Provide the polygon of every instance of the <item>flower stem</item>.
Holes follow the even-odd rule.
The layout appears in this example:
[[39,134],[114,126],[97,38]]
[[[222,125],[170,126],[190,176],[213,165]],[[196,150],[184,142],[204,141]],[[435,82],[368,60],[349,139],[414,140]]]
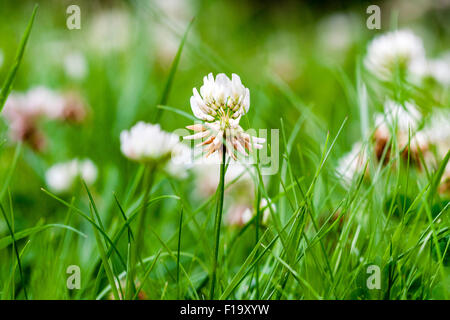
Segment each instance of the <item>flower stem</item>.
[[136,276],[136,266],[142,252],[144,245],[145,221],[147,205],[150,193],[154,180],[155,173],[156,169],[154,165],[149,167],[145,167],[144,172],[144,182],[143,180],[144,194],[142,204],[140,212],[138,216],[137,227],[137,232],[134,244],[130,254],[131,256],[130,258],[131,262],[130,266],[131,268],[130,277],[128,277],[129,282],[127,284],[127,292],[128,294],[127,299],[131,298],[134,286],[133,282]]
[[211,285],[210,294],[210,299],[214,299],[214,295],[217,271],[219,250],[220,236],[221,223],[223,210],[224,194],[224,187],[225,183],[224,182],[225,174],[226,152],[225,145],[223,145],[222,152],[222,160],[220,170],[220,178],[218,188],[218,198],[216,210],[215,223],[214,227],[215,233],[214,257],[212,269]]

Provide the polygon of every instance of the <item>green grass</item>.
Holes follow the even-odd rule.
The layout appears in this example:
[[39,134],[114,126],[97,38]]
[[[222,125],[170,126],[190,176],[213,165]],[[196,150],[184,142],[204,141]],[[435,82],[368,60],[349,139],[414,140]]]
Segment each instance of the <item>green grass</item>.
[[[89,106],[88,119],[79,125],[43,121],[40,125],[48,140],[47,150],[35,152],[25,143],[15,144],[9,140],[7,120],[0,123],[0,299],[443,299],[450,297],[449,251],[450,237],[449,195],[440,193],[439,186],[450,153],[433,169],[421,157],[422,168],[402,158],[395,141],[390,141],[392,154],[384,164],[371,156],[365,164],[370,177],[358,174],[346,188],[336,173],[337,161],[359,140],[369,149],[373,147],[373,115],[380,110],[386,97],[416,100],[425,115],[435,108],[450,108],[448,88],[437,89],[433,83],[419,88],[403,81],[382,87],[364,68],[362,61],[367,43],[378,32],[365,29],[365,7],[358,2],[348,8],[362,20],[360,34],[344,53],[335,54],[320,47],[316,28],[323,12],[300,5],[281,7],[282,17],[269,8],[224,1],[195,1],[191,10],[174,22],[156,3],[140,1],[114,2],[113,6],[129,14],[131,35],[124,49],[101,54],[89,40],[92,22],[98,12],[107,8],[81,0],[82,29],[70,31],[65,27],[64,4],[39,1],[38,15],[32,1],[13,5],[3,1],[0,5],[0,47],[5,57],[0,76],[4,80],[0,96],[0,111],[10,91],[25,91],[36,85],[79,92]],[[230,181],[220,179],[217,193],[204,194],[195,170],[189,170],[187,179],[174,179],[156,167],[143,166],[127,160],[120,152],[119,133],[140,120],[159,123],[167,131],[183,128],[194,120],[189,104],[193,86],[199,88],[203,77],[210,72],[238,73],[251,95],[251,110],[240,122],[244,128],[279,129],[279,170],[273,175],[263,177],[260,155],[255,154],[256,164],[248,168],[253,187],[242,190],[242,176]],[[92,158],[99,170],[98,182],[89,187],[80,179],[69,194],[60,195],[48,190],[44,173],[52,164],[75,158]],[[424,15],[414,22],[395,22],[412,28],[416,23],[433,33],[434,45],[426,52],[435,55],[448,49],[450,34],[439,19]],[[83,52],[88,64],[88,73],[84,79],[73,80],[63,72],[61,52],[66,50]],[[232,206],[243,199],[253,208],[255,216],[243,227],[230,227],[225,222]],[[279,74],[271,56],[288,49],[293,79]],[[154,32],[156,26],[163,28],[175,41],[174,49],[161,58],[162,42],[158,42]],[[66,284],[70,264],[81,268],[81,289],[68,290]],[[366,286],[369,265],[377,265],[381,271],[381,288],[371,290]],[[273,37],[295,39],[278,45],[268,41]],[[269,198],[276,207],[256,205],[264,198]],[[269,225],[261,223],[264,210],[270,210]],[[277,150],[269,135],[267,141],[268,150]],[[229,173],[224,165],[216,175]]]

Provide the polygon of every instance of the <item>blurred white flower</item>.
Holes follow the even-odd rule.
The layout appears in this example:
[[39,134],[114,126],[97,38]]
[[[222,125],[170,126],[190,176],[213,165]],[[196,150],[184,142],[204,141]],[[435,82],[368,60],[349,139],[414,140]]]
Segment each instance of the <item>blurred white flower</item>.
[[115,9],[107,11],[103,10],[93,16],[90,25],[89,35],[91,44],[94,49],[101,54],[107,54],[113,52],[120,51],[126,48],[129,43],[131,34],[130,15],[124,10]]
[[418,109],[413,103],[409,102],[405,102],[404,105],[400,105],[400,104],[391,100],[387,100],[384,105],[384,116],[378,117],[377,120],[380,121],[385,121],[392,128],[397,128],[401,132],[405,132],[407,135],[409,128],[413,132],[417,129],[422,119],[422,115]]
[[441,182],[440,186],[439,187],[439,192],[445,194],[449,194],[450,192],[450,161],[449,161],[446,166],[442,177],[440,182]]
[[[196,175],[198,189],[201,194],[205,196],[210,196],[216,191],[220,178],[220,166],[221,160],[220,155],[217,153],[207,158],[202,158],[195,161],[193,169]],[[254,191],[252,175],[255,175],[254,168],[250,166],[248,168],[241,162],[230,159],[225,177],[225,185],[234,182],[232,186],[226,190],[227,193],[236,190],[243,191],[237,194],[247,199],[253,195]]]
[[182,34],[189,23],[190,19],[194,16],[192,4],[192,1],[186,0],[152,0],[151,2],[152,7],[157,7],[159,20],[149,22],[149,32],[152,36],[154,43],[153,47],[156,53],[158,64],[168,68],[172,62],[180,44]]
[[[228,212],[226,221],[227,225],[241,227],[247,224],[256,214],[256,210],[254,210],[253,206],[249,205],[238,204],[232,206]],[[267,199],[263,198],[260,203],[260,209],[262,209],[261,216],[262,214],[261,221],[261,226],[267,226],[269,221],[271,209],[274,211],[276,210],[275,204],[271,203]],[[269,202],[271,208],[269,208]]]
[[12,122],[19,118],[36,119],[40,117],[45,117],[52,120],[58,119],[61,120],[72,120],[81,121],[84,117],[85,113],[84,106],[79,96],[75,93],[63,94],[43,86],[39,86],[32,88],[25,93],[12,93],[7,100],[3,112],[5,117]]
[[172,152],[171,157],[165,167],[165,171],[171,176],[179,179],[183,179],[187,178],[188,174],[188,170],[192,168],[194,164],[193,150],[184,144],[179,142],[174,148]]
[[90,159],[83,159],[85,160],[78,161],[78,168],[79,174],[84,181],[89,185],[93,184],[96,181],[98,173],[97,167],[95,165]]
[[42,86],[38,86],[31,89],[24,94],[20,93],[12,93],[6,102],[4,109],[4,115],[8,118],[13,118],[18,115],[21,115],[29,117],[34,117],[45,116],[51,119],[57,118],[61,116],[64,108],[64,101],[63,97],[54,91]]
[[64,69],[67,76],[69,77],[77,80],[82,79],[86,76],[88,68],[85,56],[80,52],[71,52],[65,56],[64,59]]
[[290,82],[301,77],[302,75],[302,64],[303,59],[299,59],[302,53],[297,46],[293,45],[298,39],[298,34],[292,32],[276,31],[267,38],[265,45],[265,49],[260,53],[266,55],[267,59],[267,63],[266,63],[269,74],[275,74],[285,81]]
[[27,94],[27,98],[29,105],[29,109],[35,112],[45,116],[50,119],[54,119],[62,117],[63,112],[64,108],[64,100],[63,96],[52,90],[46,87],[40,86],[28,90]]
[[397,30],[376,37],[369,43],[366,56],[364,62],[367,69],[382,80],[392,80],[396,69],[403,72],[410,73],[412,68],[419,68],[426,64],[425,51],[422,40],[409,30]]
[[4,55],[2,50],[0,48],[0,69],[2,68],[4,60]]
[[362,173],[368,160],[368,157],[365,149],[362,148],[362,144],[360,142],[356,142],[352,147],[351,151],[346,154],[338,161],[337,172],[342,181],[345,186],[349,186],[355,176]]
[[450,86],[450,53],[449,51],[445,53],[439,58],[433,59],[429,61],[429,68],[430,76],[440,83],[444,86]]
[[424,140],[421,133],[417,131],[422,121],[422,115],[416,106],[412,103],[406,102],[402,105],[391,100],[387,100],[384,105],[384,112],[375,115],[375,125],[376,129],[374,135],[375,143],[374,147],[375,155],[379,161],[385,154],[384,163],[387,163],[390,157],[390,145],[387,144],[394,138],[400,150],[403,150],[403,156],[408,157],[408,143],[411,148],[411,155],[413,160],[420,164],[418,148],[423,152],[429,147]]
[[251,219],[253,215],[252,211],[253,209],[254,208],[247,206],[249,205],[241,204],[233,204],[230,208],[227,213],[226,219],[225,221],[227,225],[241,227],[248,223]]
[[426,78],[432,78],[443,86],[446,87],[450,86],[450,52],[446,52],[438,58],[432,59],[427,60],[425,64],[414,64],[412,67],[412,71],[415,78],[414,81],[418,82]]
[[74,159],[73,160],[66,162],[56,164],[49,168],[46,173],[46,182],[48,186],[53,192],[60,193],[64,193],[70,191],[74,184],[76,179],[80,177],[84,180],[87,185],[92,185],[96,181],[98,172],[96,166],[91,160],[87,159],[82,160]]
[[124,155],[130,159],[140,162],[148,162],[164,160],[168,160],[175,147],[179,144],[179,138],[177,135],[163,131],[158,124],[150,124],[140,121],[129,130],[125,130],[121,132],[120,136],[121,150]]
[[435,146],[438,155],[441,159],[445,157],[446,153],[450,150],[450,110],[444,109],[435,109],[423,129],[416,134],[418,137],[418,142],[422,144],[430,144]]
[[45,87],[39,86],[31,89],[25,93],[13,93],[9,95],[2,113],[8,122],[9,132],[10,136],[13,141],[23,141],[28,143],[34,150],[41,151],[45,146],[45,138],[43,134],[39,129],[38,121],[42,118],[53,120],[73,121],[80,122],[83,120],[86,113],[81,99],[74,93],[64,95]]
[[[262,225],[267,226],[270,218],[271,211],[276,211],[276,207],[274,203],[269,199],[263,198],[260,203],[260,208],[263,210],[262,215],[262,219],[261,221]],[[270,209],[269,207],[270,205]]]
[[329,54],[331,50],[334,53],[340,53],[344,52],[357,40],[358,40],[361,34],[361,30],[359,27],[361,23],[357,16],[345,13],[335,13],[320,20],[317,26],[317,37],[320,47]]
[[152,0],[152,2],[157,5],[160,10],[172,21],[178,20],[187,21],[191,18],[192,10],[192,1],[186,0]]
[[193,135],[184,137],[184,139],[204,139],[200,146],[208,145],[206,157],[218,151],[221,155],[223,145],[225,141],[226,152],[231,158],[236,159],[236,151],[247,156],[247,151],[252,151],[253,147],[259,149],[261,148],[266,139],[256,137],[252,137],[248,134],[239,126],[240,117],[248,112],[250,105],[250,96],[249,89],[243,86],[240,79],[236,74],[232,74],[231,80],[223,73],[217,75],[215,80],[212,72],[209,75],[204,77],[204,83],[200,90],[200,95],[195,87],[193,90],[193,95],[190,100],[191,108],[195,116],[206,123],[202,124],[197,124],[186,127],[195,132]]
[[44,86],[39,86],[29,89],[25,94],[21,93],[12,94],[11,103],[7,102],[5,106],[5,114],[14,113],[18,113],[32,117],[44,116],[53,119],[61,117],[64,109],[64,99],[62,95]]

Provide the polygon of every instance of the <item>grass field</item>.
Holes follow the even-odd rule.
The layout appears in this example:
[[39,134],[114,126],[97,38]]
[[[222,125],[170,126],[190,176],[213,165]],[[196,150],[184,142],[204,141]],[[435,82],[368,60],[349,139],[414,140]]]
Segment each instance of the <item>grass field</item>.
[[[314,1],[294,2],[177,0],[163,1],[76,1],[80,12],[67,10],[72,1],[5,1],[0,4],[0,299],[448,299],[450,295],[449,251],[450,237],[450,92],[450,5],[445,1],[323,2],[320,7]],[[368,29],[366,8],[373,3],[380,7],[380,29]],[[193,154],[198,142],[182,138],[198,132],[213,156]]]

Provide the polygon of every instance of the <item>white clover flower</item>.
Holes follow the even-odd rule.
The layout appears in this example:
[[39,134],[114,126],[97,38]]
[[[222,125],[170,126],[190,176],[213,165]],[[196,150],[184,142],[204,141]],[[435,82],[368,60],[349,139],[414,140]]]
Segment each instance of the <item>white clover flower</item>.
[[25,94],[20,93],[12,92],[8,97],[5,103],[4,107],[2,111],[3,116],[11,122],[16,119],[20,116],[34,117],[39,115],[39,112],[37,110],[33,110],[32,106],[26,101],[28,101]]
[[170,67],[171,64],[180,44],[180,35],[175,31],[180,30],[185,30],[193,16],[195,15],[192,1],[184,0],[155,0],[152,5],[156,7],[159,12],[160,10],[160,15],[164,17],[165,23],[161,23],[161,21],[153,21],[148,24],[149,29],[148,30],[151,35],[151,39],[153,42],[153,48],[156,52],[156,57],[158,64],[164,67]]
[[361,174],[364,169],[366,164],[368,160],[368,157],[365,149],[362,148],[362,144],[360,142],[356,142],[352,147],[351,151],[346,154],[338,161],[337,172],[339,177],[341,178],[344,185],[349,186],[353,180],[354,176]]
[[18,117],[25,117],[29,119],[35,119],[39,117],[44,117],[52,120],[59,119],[59,120],[67,118],[67,114],[72,108],[74,101],[75,94],[65,95],[43,86],[38,86],[32,88],[25,93],[14,93],[9,96],[4,108],[5,117],[12,120]]
[[87,185],[92,185],[96,181],[98,172],[96,166],[91,160],[87,159],[82,160],[74,159],[68,162],[60,163],[56,164],[47,170],[46,175],[46,182],[49,187],[53,192],[60,193],[64,193],[70,191],[74,184],[76,179],[80,177],[84,180]]
[[109,54],[109,53],[121,51],[126,48],[129,43],[132,29],[129,13],[127,11],[119,9],[112,9],[106,11],[104,10],[94,15],[89,26],[89,42],[96,51],[101,54]]
[[450,149],[450,110],[438,109],[433,112],[429,120],[426,124],[423,129],[416,134],[417,138],[419,144],[430,144],[435,146],[437,153],[440,158],[444,158],[446,154]]
[[9,95],[2,113],[8,122],[9,132],[10,136],[13,141],[23,141],[28,143],[34,150],[41,151],[45,146],[45,136],[39,128],[39,121],[42,119],[81,122],[86,114],[85,107],[80,97],[74,93],[62,94],[45,87],[39,86],[31,89],[25,93],[13,93]]
[[149,124],[141,121],[129,130],[122,131],[120,135],[121,150],[124,155],[130,159],[140,162],[150,162],[154,161],[156,162],[165,159],[167,161],[175,147],[179,144],[179,138],[177,135],[163,131],[158,124]]
[[415,78],[416,82],[424,79],[425,78],[431,78],[445,87],[450,86],[450,52],[446,52],[438,58],[432,59],[427,60],[425,64],[414,64],[412,67],[412,71]]
[[414,104],[409,102],[405,102],[404,105],[400,105],[400,104],[391,100],[387,100],[384,105],[384,117],[378,117],[378,120],[384,119],[388,125],[392,128],[397,127],[398,130],[407,134],[409,129],[413,132],[417,129],[422,119],[422,115],[418,109]]
[[28,108],[32,111],[45,116],[50,119],[54,119],[61,118],[64,111],[65,101],[63,96],[56,92],[46,87],[39,86],[29,90],[26,95],[28,104],[29,104]]
[[439,58],[430,60],[429,63],[429,72],[431,77],[432,77],[438,82],[447,87],[450,86],[450,52],[447,52],[444,54]]
[[[260,208],[263,209],[262,215],[262,219],[261,221],[262,225],[267,226],[270,219],[271,210],[275,212],[276,208],[276,206],[271,200],[266,198],[262,198],[260,204]],[[270,209],[269,207],[270,205]]]
[[409,74],[413,66],[420,69],[420,66],[426,64],[425,51],[422,40],[409,30],[397,30],[378,36],[369,43],[364,63],[367,69],[382,80],[392,80],[396,68]]
[[448,162],[445,168],[443,175],[441,179],[439,188],[439,192],[443,194],[450,194],[450,162]]
[[[375,115],[375,123],[376,129],[374,134],[375,144],[375,154],[378,160],[382,160],[383,154],[385,154],[384,162],[388,161],[390,154],[390,147],[388,144],[392,137],[393,137],[400,149],[408,148],[408,143],[411,148],[413,159],[418,160],[418,149],[424,151],[427,147],[422,134],[417,131],[422,121],[422,115],[416,106],[410,102],[406,102],[402,105],[390,100],[387,100],[384,105],[384,112]],[[408,152],[404,152],[404,156],[408,156]]]
[[[228,212],[227,217],[226,223],[231,226],[236,226],[241,227],[245,225],[250,222],[252,218],[256,215],[256,210],[253,209],[253,206],[249,205],[237,204],[239,205],[233,205]],[[260,204],[260,209],[262,209],[261,216],[262,214],[261,221],[261,226],[267,226],[269,221],[271,209],[269,207],[269,203],[273,211],[276,211],[276,206],[265,198],[262,198]]]
[[171,157],[165,167],[166,172],[173,177],[180,179],[185,179],[188,175],[188,170],[192,168],[194,164],[193,150],[184,144],[179,142],[174,148],[172,152]]
[[206,123],[202,124],[197,124],[186,127],[195,132],[193,135],[184,137],[184,139],[206,139],[199,145],[208,146],[206,157],[218,151],[221,154],[224,141],[227,154],[234,159],[236,159],[235,151],[245,155],[254,148],[261,149],[265,139],[256,137],[252,137],[248,134],[239,126],[240,117],[248,112],[250,105],[250,96],[249,89],[244,87],[240,79],[236,74],[232,74],[231,80],[224,74],[218,74],[214,80],[212,72],[203,78],[204,83],[200,90],[200,95],[196,88],[193,89],[193,95],[190,100],[191,108],[195,116]]
[[96,180],[98,175],[98,171],[96,166],[95,165],[90,159],[83,159],[85,160],[78,161],[78,168],[79,174],[84,181],[85,181],[87,185],[89,185],[93,184]]
[[12,93],[6,102],[4,110],[5,117],[12,118],[17,115],[25,116],[29,118],[35,118],[41,116],[45,116],[51,119],[59,118],[63,112],[64,106],[64,100],[62,96],[52,90],[42,86],[38,86],[31,89],[25,93]]
[[84,78],[87,74],[88,68],[85,56],[80,52],[71,52],[65,56],[63,64],[64,66],[64,70],[67,76],[71,78],[79,80]]
[[[220,179],[220,164],[222,159],[217,152],[209,157],[195,160],[193,169],[197,178],[198,191],[203,195],[209,196],[215,193]],[[237,195],[249,199],[254,193],[252,173],[255,176],[254,167],[247,168],[241,161],[230,159],[225,177],[225,186],[234,181],[234,184],[229,188],[227,188],[226,192],[231,192],[235,190],[243,191]]]
[[317,25],[317,37],[319,44],[329,54],[330,50],[335,54],[344,52],[361,36],[361,30],[359,27],[361,23],[356,15],[344,13],[335,13],[321,19]]

